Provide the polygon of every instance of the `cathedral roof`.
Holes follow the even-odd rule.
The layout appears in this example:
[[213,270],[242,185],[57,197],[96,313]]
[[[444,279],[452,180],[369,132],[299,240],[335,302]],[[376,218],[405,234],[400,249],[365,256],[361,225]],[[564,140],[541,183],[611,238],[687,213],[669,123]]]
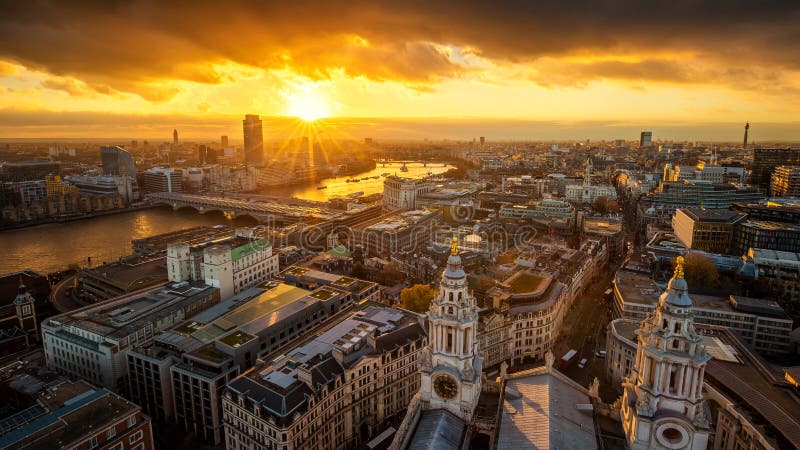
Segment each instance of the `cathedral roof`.
[[444,274],[445,278],[456,279],[461,279],[466,277],[459,254],[457,237],[454,236],[450,255],[449,255],[446,268]]

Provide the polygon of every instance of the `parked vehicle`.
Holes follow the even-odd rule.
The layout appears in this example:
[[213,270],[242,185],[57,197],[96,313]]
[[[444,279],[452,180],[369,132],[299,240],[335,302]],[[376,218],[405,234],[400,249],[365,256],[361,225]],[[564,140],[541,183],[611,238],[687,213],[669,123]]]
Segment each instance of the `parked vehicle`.
[[595,355],[596,357],[601,359],[605,358],[607,353],[605,350],[602,350],[595,353]]
[[581,359],[578,365],[579,368],[584,368],[587,362],[587,360],[588,359],[585,358]]

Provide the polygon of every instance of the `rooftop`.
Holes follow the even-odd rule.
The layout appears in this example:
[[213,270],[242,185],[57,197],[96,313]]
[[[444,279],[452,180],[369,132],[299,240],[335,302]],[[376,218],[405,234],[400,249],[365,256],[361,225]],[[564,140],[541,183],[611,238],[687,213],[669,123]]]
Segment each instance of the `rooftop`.
[[44,322],[44,326],[73,326],[113,339],[121,339],[139,330],[147,324],[171,315],[175,312],[202,298],[218,294],[218,289],[199,282],[170,283],[146,290],[129,294],[49,318]]
[[104,281],[114,284],[127,291],[138,289],[167,281],[167,272],[165,258],[163,257],[133,257],[123,258],[118,261],[104,264],[83,271],[81,275],[83,277],[89,276],[104,279]]
[[0,448],[22,448],[36,450],[50,450],[54,448],[65,448],[77,440],[88,436],[88,431],[93,429],[100,430],[137,412],[140,407],[104,389],[97,390],[85,383],[79,382],[66,384],[59,387],[66,395],[61,395],[57,404],[42,409],[41,414],[29,417],[30,420],[0,437]]
[[496,449],[500,450],[513,449],[590,449],[597,448],[597,438],[591,408],[591,402],[586,389],[554,370],[550,371],[543,367],[510,375],[506,382],[500,427],[498,432]]
[[693,220],[707,222],[717,222],[732,223],[745,217],[745,214],[735,211],[723,209],[709,209],[693,207],[688,207],[679,209]]
[[[250,401],[258,403],[278,420],[289,420],[294,411],[305,408],[307,397],[342,374],[345,368],[355,363],[365,355],[385,352],[419,339],[426,334],[416,314],[401,310],[368,303],[322,333],[305,341],[269,363],[259,364],[230,383],[228,388],[234,392],[246,394]],[[304,381],[305,374],[311,377],[311,385]],[[334,349],[341,354],[340,359],[333,355]]]

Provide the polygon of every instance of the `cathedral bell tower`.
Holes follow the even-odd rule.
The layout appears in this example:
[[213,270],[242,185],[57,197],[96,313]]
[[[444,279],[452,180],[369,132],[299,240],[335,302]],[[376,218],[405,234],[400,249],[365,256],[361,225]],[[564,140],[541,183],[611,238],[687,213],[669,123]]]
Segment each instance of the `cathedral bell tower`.
[[629,450],[658,449],[678,449],[705,450],[709,440],[710,413],[703,398],[702,390],[706,363],[712,358],[707,353],[701,337],[694,329],[692,303],[684,277],[683,258],[678,257],[674,274],[666,290],[661,296],[654,314],[645,319],[637,331],[638,341],[636,361],[632,373],[623,383],[621,417]]
[[467,422],[471,421],[481,390],[482,359],[479,353],[476,335],[478,326],[478,315],[474,298],[468,290],[466,275],[463,269],[458,249],[457,238],[453,237],[452,249],[437,293],[431,304],[428,314],[429,327],[428,346],[422,350],[420,363],[422,378],[421,390],[423,409],[446,409]]

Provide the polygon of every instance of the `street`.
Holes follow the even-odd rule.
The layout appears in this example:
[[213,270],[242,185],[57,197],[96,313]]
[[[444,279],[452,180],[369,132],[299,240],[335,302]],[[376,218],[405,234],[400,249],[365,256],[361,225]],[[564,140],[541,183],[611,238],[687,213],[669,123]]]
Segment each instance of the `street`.
[[[584,386],[588,386],[596,376],[601,381],[600,388],[601,396],[605,399],[616,397],[617,387],[604,385],[605,375],[605,359],[596,357],[595,353],[600,350],[605,350],[606,328],[611,319],[611,309],[610,301],[604,298],[604,292],[611,287],[614,274],[618,268],[620,264],[612,264],[597,277],[584,292],[575,299],[570,310],[566,313],[558,338],[554,347],[555,364],[559,365],[563,355],[571,349],[575,349],[578,353],[572,360],[570,365],[562,371],[572,379]],[[586,366],[582,368],[577,367],[582,358],[587,358]]]

